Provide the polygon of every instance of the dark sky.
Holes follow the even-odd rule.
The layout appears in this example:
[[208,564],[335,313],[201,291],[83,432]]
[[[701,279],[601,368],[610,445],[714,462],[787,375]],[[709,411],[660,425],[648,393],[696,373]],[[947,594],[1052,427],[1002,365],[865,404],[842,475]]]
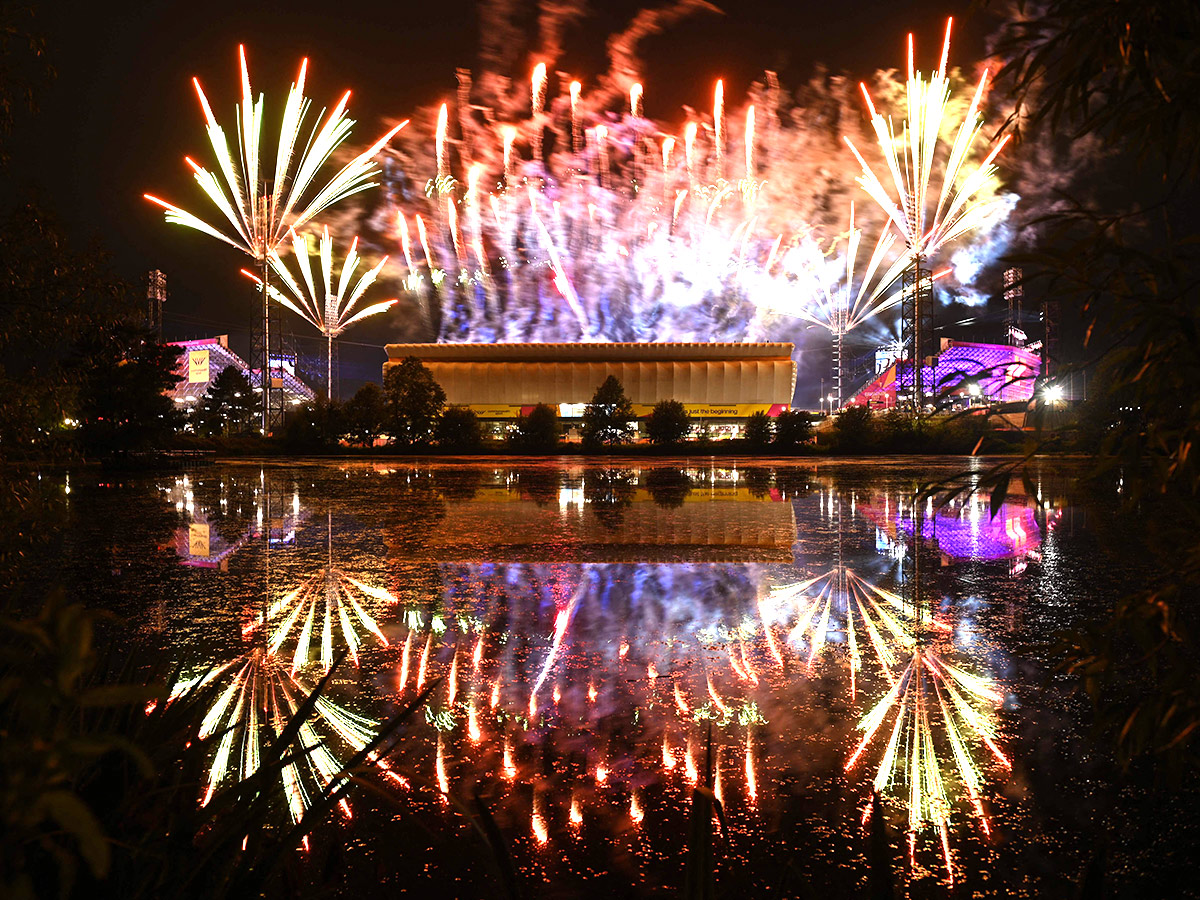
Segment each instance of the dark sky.
[[[170,298],[166,311],[168,338],[244,331],[253,299],[238,269],[244,262],[235,251],[204,236],[164,224],[160,212],[141,198],[146,190],[201,211],[205,203],[183,162],[184,153],[208,160],[202,117],[189,79],[200,76],[219,119],[230,127],[237,90],[236,45],[246,43],[253,85],[277,110],[302,56],[310,58],[308,94],[319,109],[349,87],[357,140],[376,137],[383,116],[406,117],[414,107],[453,95],[455,66],[477,66],[478,4],[456,0],[417,3],[374,0],[268,3],[209,0],[202,3],[75,3],[40,3],[35,26],[45,37],[57,77],[38,93],[39,113],[20,121],[0,198],[5,205],[35,195],[81,241],[97,236],[122,275],[137,280],[155,266],[167,273]],[[966,64],[980,58],[984,23],[965,17],[967,2],[767,2],[740,0],[723,4],[725,16],[699,15],[644,43],[647,116],[670,121],[679,119],[681,104],[707,105],[714,77],[726,77],[728,98],[739,97],[764,67],[778,70],[785,87],[799,83],[818,61],[863,76],[880,67],[903,65],[905,33],[916,31],[920,46],[935,55],[946,15],[956,15],[955,59]],[[624,24],[642,4],[592,1],[593,14],[568,35],[562,66],[587,75],[604,69],[604,37]],[[382,352],[348,346],[343,354],[346,382],[377,376]],[[354,343],[376,343],[369,322],[349,336]]]

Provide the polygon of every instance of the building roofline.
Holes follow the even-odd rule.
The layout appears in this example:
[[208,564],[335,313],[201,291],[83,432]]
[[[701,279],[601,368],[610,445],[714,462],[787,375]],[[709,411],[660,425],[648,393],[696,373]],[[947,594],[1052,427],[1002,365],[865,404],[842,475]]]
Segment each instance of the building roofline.
[[561,342],[555,343],[421,343],[387,344],[386,349],[390,363],[412,356],[425,360],[452,361],[525,361],[529,360],[575,362],[735,360],[757,359],[762,360],[790,359],[795,348],[791,342],[761,342],[757,343],[723,342]]

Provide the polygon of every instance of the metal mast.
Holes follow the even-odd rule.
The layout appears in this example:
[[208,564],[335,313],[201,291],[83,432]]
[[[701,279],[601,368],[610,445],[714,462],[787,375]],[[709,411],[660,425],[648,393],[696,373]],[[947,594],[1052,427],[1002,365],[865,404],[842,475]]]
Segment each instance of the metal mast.
[[843,404],[843,384],[845,363],[844,354],[844,339],[847,328],[849,310],[839,302],[832,311],[833,340],[832,357],[832,380],[836,405],[836,409],[841,409]]
[[161,344],[163,337],[162,306],[167,297],[166,284],[166,275],[156,268],[148,273],[147,286],[147,314],[146,323],[148,328],[155,333],[157,342]]
[[[933,356],[933,330],[932,279],[922,247],[912,241],[921,239],[909,237],[906,242],[911,262],[902,275],[901,286],[901,343],[911,374],[911,383],[906,406],[913,415],[922,415],[926,402],[926,389],[924,369],[926,358]],[[918,222],[916,199],[910,195],[906,212],[909,222]],[[897,376],[903,375],[905,362],[897,364]]]

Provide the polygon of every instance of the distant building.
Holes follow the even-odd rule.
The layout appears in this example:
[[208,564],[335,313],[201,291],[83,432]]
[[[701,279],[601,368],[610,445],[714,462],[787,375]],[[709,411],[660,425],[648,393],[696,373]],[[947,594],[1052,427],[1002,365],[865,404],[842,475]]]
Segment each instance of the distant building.
[[[937,398],[940,405],[1029,401],[1032,397],[1036,381],[1040,373],[1040,356],[1035,352],[1018,346],[964,342],[942,339],[939,355],[923,367],[924,394],[929,398]],[[873,409],[890,409],[896,407],[898,396],[902,398],[913,389],[913,366],[907,361],[894,360],[850,399],[848,405],[866,405]]]
[[638,416],[646,416],[661,399],[681,401],[695,421],[715,437],[739,436],[744,421],[756,411],[776,416],[790,407],[797,374],[790,343],[533,343],[465,344],[388,344],[384,373],[410,355],[421,360],[445,391],[448,405],[467,407],[499,430],[540,403],[554,406],[568,427],[579,420],[598,387],[610,375],[617,377]]
[[[176,374],[178,379],[175,386],[169,393],[180,407],[190,410],[198,404],[218,375],[227,367],[234,366],[246,376],[257,393],[261,391],[261,379],[259,370],[251,370],[245,361],[228,347],[228,335],[221,335],[207,339],[171,342],[184,351]],[[293,364],[286,360],[278,360],[273,368],[277,378],[281,377],[286,402],[291,405],[313,400],[316,393],[295,375]]]

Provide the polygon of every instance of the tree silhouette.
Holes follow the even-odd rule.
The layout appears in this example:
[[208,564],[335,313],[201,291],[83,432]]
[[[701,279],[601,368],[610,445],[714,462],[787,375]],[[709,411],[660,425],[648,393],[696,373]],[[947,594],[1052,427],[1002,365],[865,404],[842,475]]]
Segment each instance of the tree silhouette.
[[610,374],[597,389],[591,401],[585,408],[583,416],[582,437],[585,447],[594,448],[628,443],[631,439],[628,426],[637,418],[619,380]]

